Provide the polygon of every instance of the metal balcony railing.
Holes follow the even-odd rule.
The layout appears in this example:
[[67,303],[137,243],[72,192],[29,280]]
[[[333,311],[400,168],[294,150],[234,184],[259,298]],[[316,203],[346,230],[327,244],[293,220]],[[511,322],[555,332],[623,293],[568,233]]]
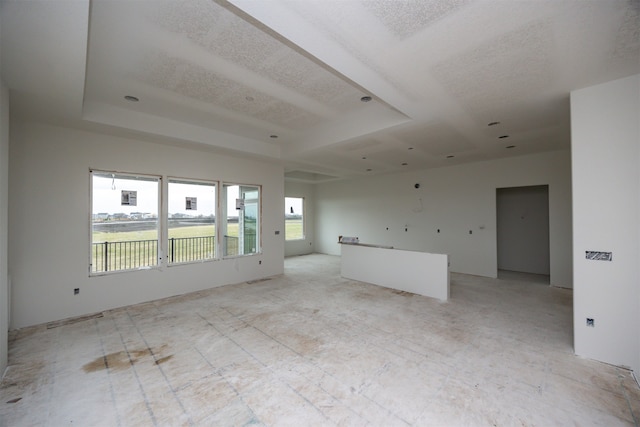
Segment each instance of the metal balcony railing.
[[[108,242],[92,243],[92,257],[91,272],[96,273],[112,271],[136,269],[158,265],[158,240],[138,240],[136,241]],[[215,235],[198,237],[172,238],[168,239],[168,260],[169,264],[190,262],[215,258]],[[223,256],[232,256],[239,255],[239,238],[234,236],[224,236],[223,243]],[[256,253],[256,234],[244,234],[244,254]]]
[[235,236],[231,236],[225,235],[223,241],[223,256],[231,256],[251,254],[257,252],[257,248],[256,243],[257,243],[256,234],[245,233],[243,241],[243,250],[240,254],[239,238]]
[[92,244],[92,259],[91,272],[102,272],[133,269],[144,267],[150,267],[158,264],[158,244],[157,240],[141,240],[137,241],[105,242]]
[[215,258],[215,236],[211,236],[178,238],[169,238],[169,263],[180,263],[211,259]]

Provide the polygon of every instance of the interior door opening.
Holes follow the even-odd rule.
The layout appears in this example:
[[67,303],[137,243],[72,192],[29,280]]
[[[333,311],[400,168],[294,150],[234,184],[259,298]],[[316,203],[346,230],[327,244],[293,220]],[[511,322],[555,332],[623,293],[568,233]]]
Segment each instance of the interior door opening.
[[502,188],[496,189],[497,217],[497,244],[498,278],[517,278],[540,283],[549,283],[550,267],[549,222],[549,204],[548,185]]

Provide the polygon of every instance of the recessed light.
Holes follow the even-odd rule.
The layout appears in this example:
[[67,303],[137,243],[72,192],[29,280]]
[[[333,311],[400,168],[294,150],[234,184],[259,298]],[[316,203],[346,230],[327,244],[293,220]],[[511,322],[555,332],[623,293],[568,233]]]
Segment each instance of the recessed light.
[[500,122],[499,121],[496,121],[488,123],[488,126],[494,126],[500,124]]
[[409,165],[408,164],[407,162],[404,162],[400,165],[405,166]]
[[370,102],[372,99],[372,97],[370,96],[364,96],[360,98],[361,102]]
[[456,156],[452,155],[448,155],[448,156],[445,157],[447,158],[453,158]]
[[278,135],[270,135],[270,138],[275,139],[279,138],[278,137]]
[[513,145],[510,145],[505,147],[508,149],[514,148],[517,146]]
[[124,99],[128,101],[134,102],[138,102],[139,100],[140,99],[134,96],[126,95],[128,96],[124,96]]

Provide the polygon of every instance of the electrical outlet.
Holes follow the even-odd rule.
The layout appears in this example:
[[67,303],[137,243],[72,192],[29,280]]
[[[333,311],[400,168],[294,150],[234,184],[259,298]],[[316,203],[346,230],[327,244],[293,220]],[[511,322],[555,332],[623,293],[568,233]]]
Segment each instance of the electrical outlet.
[[80,288],[74,288],[74,295],[78,295],[80,290],[78,289]]
[[586,326],[589,327],[595,327],[594,320],[593,318],[586,318]]

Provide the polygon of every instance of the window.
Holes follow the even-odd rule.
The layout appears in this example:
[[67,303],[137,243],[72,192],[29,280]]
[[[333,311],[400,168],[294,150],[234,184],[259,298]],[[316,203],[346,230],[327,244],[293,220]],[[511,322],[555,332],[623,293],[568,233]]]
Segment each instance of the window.
[[221,226],[223,256],[247,255],[260,252],[260,187],[249,185],[223,184],[223,219]]
[[304,221],[304,198],[289,197],[285,197],[285,240],[301,240],[305,238]]
[[[163,263],[171,265],[261,253],[261,185],[224,184],[221,189],[217,182],[177,178],[167,178],[166,189],[162,184],[162,177],[103,171],[90,171],[90,192],[91,217],[89,271],[91,275],[155,267]],[[166,200],[161,205],[161,194],[167,194]]]
[[168,234],[167,257],[169,264],[199,261],[215,258],[215,231],[216,187],[215,183],[173,179],[169,179],[168,186],[168,209],[167,222]]
[[158,219],[159,205],[160,177],[133,175],[111,172],[91,171],[91,243],[90,273],[97,273],[153,267],[159,264],[159,223]]

